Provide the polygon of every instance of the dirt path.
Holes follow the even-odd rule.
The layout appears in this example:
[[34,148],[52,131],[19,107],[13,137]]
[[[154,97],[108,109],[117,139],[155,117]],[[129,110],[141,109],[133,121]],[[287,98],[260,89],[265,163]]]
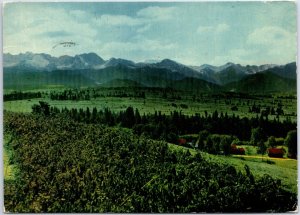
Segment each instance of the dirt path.
[[263,159],[276,160],[280,160],[285,161],[289,160],[293,160],[295,159],[283,158],[278,158],[266,157],[250,155],[233,155],[233,157],[237,157],[252,158]]

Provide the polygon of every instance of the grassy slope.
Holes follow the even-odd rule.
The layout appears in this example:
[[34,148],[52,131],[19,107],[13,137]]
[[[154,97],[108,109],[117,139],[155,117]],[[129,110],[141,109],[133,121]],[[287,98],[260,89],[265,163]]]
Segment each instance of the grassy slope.
[[[261,159],[245,158],[244,159],[232,157],[227,157],[219,155],[212,155],[207,153],[201,152],[202,156],[206,159],[212,162],[217,163],[226,163],[235,166],[238,170],[245,171],[244,168],[245,165],[248,165],[254,176],[257,177],[263,176],[265,174],[271,175],[273,178],[280,179],[285,188],[290,191],[297,193],[297,160],[274,160],[275,164],[269,164],[265,162],[261,162]],[[187,148],[172,144],[169,144],[169,147],[174,150],[180,150],[178,149],[189,150]],[[192,154],[197,152],[193,149],[189,149]]]
[[135,81],[124,79],[114,79],[112,80],[107,82],[99,85],[99,86],[104,87],[144,87],[143,85]]
[[5,89],[24,90],[50,88],[58,86],[70,87],[91,86],[96,86],[95,82],[89,78],[85,76],[79,71],[70,71],[65,70],[65,71],[40,72],[18,72],[12,71],[8,72],[4,72],[3,78],[4,87]]
[[5,134],[4,137],[3,155],[3,164],[4,170],[3,168],[4,174],[4,180],[13,180],[14,178],[14,176],[15,166],[9,163],[9,159],[11,155],[12,152],[11,151],[8,147],[7,145],[10,140],[11,136],[7,134]]
[[286,91],[296,92],[296,80],[295,80],[284,78],[270,72],[265,72],[267,73],[259,73],[252,75],[248,76],[237,82],[230,83],[226,85],[227,90],[229,90],[234,89],[239,92],[258,92],[262,93],[273,92],[288,92]]

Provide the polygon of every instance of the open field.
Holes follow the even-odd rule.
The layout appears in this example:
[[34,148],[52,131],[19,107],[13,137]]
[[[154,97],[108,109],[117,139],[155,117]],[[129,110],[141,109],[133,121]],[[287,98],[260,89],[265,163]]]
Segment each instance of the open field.
[[[180,111],[184,114],[189,115],[199,114],[203,115],[207,112],[209,114],[217,110],[220,113],[227,113],[229,117],[233,115],[250,118],[258,116],[260,114],[252,112],[250,114],[249,109],[254,105],[260,107],[261,111],[265,110],[268,107],[276,109],[280,104],[285,115],[268,115],[269,120],[277,119],[278,116],[280,121],[285,120],[288,116],[291,121],[296,121],[296,99],[288,96],[286,97],[279,94],[264,96],[258,95],[241,98],[224,94],[201,94],[199,95],[191,93],[177,91],[164,93],[161,89],[151,90],[143,88],[139,90],[145,92],[145,98],[134,97],[134,93],[140,91],[136,89],[101,89],[95,92],[100,92],[102,96],[95,98],[92,97],[88,100],[80,100],[76,101],[68,100],[53,100],[48,97],[51,92],[59,93],[64,90],[37,91],[42,93],[42,98],[36,98],[23,100],[9,101],[4,101],[4,110],[7,110],[15,112],[31,112],[31,108],[33,104],[38,104],[39,101],[44,101],[60,109],[65,108],[81,108],[86,109],[88,106],[91,110],[94,107],[101,109],[103,109],[107,107],[114,112],[124,111],[128,106],[132,106],[134,109],[137,108],[141,114],[152,114],[156,111],[161,111],[162,114],[168,115],[175,110]],[[127,97],[117,96],[113,95],[122,93],[127,93]],[[237,108],[233,110],[234,106]]]

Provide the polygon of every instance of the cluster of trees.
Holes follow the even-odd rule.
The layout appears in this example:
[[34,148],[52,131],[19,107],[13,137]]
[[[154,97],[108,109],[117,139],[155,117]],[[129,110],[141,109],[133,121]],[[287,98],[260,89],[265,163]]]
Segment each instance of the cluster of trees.
[[286,145],[288,148],[288,157],[293,158],[297,158],[297,131],[295,130],[291,130],[286,134],[286,138],[283,140],[282,138],[278,140],[273,136],[267,136],[264,132],[260,127],[256,127],[258,128],[253,128],[251,131],[251,138],[250,143],[255,146],[258,146],[258,153],[263,155],[266,152],[267,148],[274,148],[279,145]]
[[202,151],[205,151],[212,154],[220,154],[227,155],[231,154],[231,146],[233,142],[237,140],[237,138],[232,136],[227,135],[211,134],[208,131],[204,130],[199,133],[199,137],[197,141],[195,146]]
[[107,96],[110,97],[126,98],[130,97],[133,98],[141,98],[145,99],[146,97],[146,95],[144,91],[135,91],[132,93],[128,93],[128,91],[124,90],[124,91],[122,90],[120,91],[116,91],[113,93],[108,93]]
[[91,99],[90,90],[88,89],[82,90],[74,89],[70,90],[72,89],[68,90],[63,90],[62,92],[56,91],[52,91],[49,96],[51,100],[71,100],[75,101],[82,100],[89,100]]
[[41,98],[42,96],[41,92],[26,92],[16,91],[8,94],[4,94],[4,101],[10,101],[19,100],[28,99],[37,98]]
[[146,98],[145,91],[131,90],[130,94],[127,89],[127,91],[122,89],[115,89],[113,88],[110,90],[105,89],[101,88],[88,88],[86,89],[70,89],[64,90],[60,92],[58,91],[54,91],[50,92],[49,96],[51,100],[71,100],[75,101],[84,100],[88,100],[101,97],[114,97],[125,98],[129,97],[138,98]]
[[269,115],[275,115],[279,116],[280,115],[284,115],[284,112],[282,108],[283,108],[283,105],[280,104],[279,103],[277,108],[271,107],[268,106],[263,109],[262,110],[261,105],[257,105],[253,104],[251,108],[249,105],[249,113],[261,113],[262,115],[267,117]]
[[[79,122],[89,123],[104,124],[110,126],[114,126],[118,125],[124,127],[132,129],[135,134],[148,136],[149,138],[157,140],[164,140],[171,143],[177,143],[179,135],[185,134],[198,133],[200,130],[199,138],[193,147],[214,154],[222,154],[226,155],[230,154],[230,150],[231,144],[235,144],[241,141],[247,141],[247,143],[259,147],[258,153],[264,154],[267,148],[284,144],[275,142],[275,136],[283,137],[288,136],[288,132],[296,129],[296,123],[289,121],[281,122],[277,120],[268,120],[267,118],[259,117],[249,119],[245,118],[240,119],[238,116],[231,116],[220,114],[216,110],[212,115],[206,114],[203,116],[198,115],[192,116],[187,116],[178,111],[174,111],[169,115],[161,114],[161,112],[156,112],[153,114],[141,115],[138,109],[133,110],[133,107],[129,107],[124,111],[117,113],[112,112],[108,107],[103,110],[98,110],[94,107],[91,111],[89,108],[83,109],[78,109],[74,108],[70,109],[64,108],[61,110],[55,107],[50,107],[46,102],[40,102],[39,104],[35,104],[32,108],[33,113],[47,115],[52,115],[61,114],[65,117],[67,117]],[[295,150],[291,149],[291,157],[295,157]]]
[[165,142],[152,140],[146,137],[133,135],[129,129],[109,128],[102,125],[77,122],[58,115],[50,116],[11,113],[5,112],[4,119],[5,134],[10,133],[13,137],[12,141],[8,143],[14,152],[11,162],[17,166],[18,170],[14,181],[5,181],[4,202],[6,211],[33,213],[49,212],[98,213],[104,212],[167,213],[216,212],[282,212],[294,210],[297,202],[297,196],[283,189],[280,182],[267,175],[255,179],[247,165],[244,173],[238,171],[232,166],[214,162],[204,159],[201,154],[191,155],[188,150],[171,150]]
[[[113,113],[110,109],[98,110],[96,107],[91,110],[88,108],[84,109],[86,110],[73,108],[71,109],[64,108],[60,110],[56,108],[50,108],[53,114],[57,114],[62,113],[67,116],[80,122],[106,124],[111,126],[118,125],[133,129],[135,133],[139,135],[143,134],[148,136],[153,139],[160,139],[175,143],[177,139],[178,135],[196,133],[205,130],[212,134],[224,134],[232,136],[236,136],[239,140],[250,140],[254,134],[252,130],[254,128],[259,128],[264,136],[263,138],[259,137],[261,141],[268,137],[272,136],[279,137],[285,137],[289,131],[296,129],[296,123],[286,120],[282,122],[277,119],[271,120],[263,117],[243,118],[234,115],[230,116],[221,112],[220,114],[216,111],[211,114],[206,113],[202,116],[197,114],[191,116],[185,115],[181,112],[175,111],[171,112],[171,115],[167,115],[163,114],[159,111],[152,114],[145,114],[141,115],[137,109],[134,110],[133,107],[128,107],[125,111],[121,111],[118,113]],[[39,108],[34,107],[33,112],[36,113],[40,113],[36,111]],[[257,145],[256,139],[253,145]],[[40,104],[36,106],[42,106]]]

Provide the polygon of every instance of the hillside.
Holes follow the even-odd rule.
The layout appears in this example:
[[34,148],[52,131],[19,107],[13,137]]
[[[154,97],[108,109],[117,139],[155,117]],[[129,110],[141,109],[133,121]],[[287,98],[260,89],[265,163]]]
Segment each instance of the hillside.
[[282,77],[290,79],[294,79],[294,81],[297,77],[297,75],[296,71],[297,67],[295,62],[280,66],[267,69],[266,72],[270,72]]
[[266,93],[271,92],[296,92],[296,80],[289,79],[281,77],[270,72],[267,72],[263,73],[259,73],[248,76],[239,81],[228,84],[225,86],[227,90],[231,91],[246,92]]
[[101,84],[99,84],[99,86],[104,87],[143,87],[145,86],[135,81],[124,79],[115,79]]
[[174,89],[186,91],[191,91],[199,93],[200,92],[217,92],[222,91],[223,88],[220,86],[216,84],[211,83],[200,79],[194,78],[184,78],[186,79],[178,80],[174,81],[170,84],[168,86]]
[[95,82],[89,78],[84,76],[81,71],[70,71],[66,70],[62,71],[59,70],[50,72],[6,72],[4,69],[3,81],[4,85],[4,89],[23,90],[31,89],[46,88],[50,88],[54,86],[75,87],[79,87],[86,86],[84,87],[92,86],[96,86]]

